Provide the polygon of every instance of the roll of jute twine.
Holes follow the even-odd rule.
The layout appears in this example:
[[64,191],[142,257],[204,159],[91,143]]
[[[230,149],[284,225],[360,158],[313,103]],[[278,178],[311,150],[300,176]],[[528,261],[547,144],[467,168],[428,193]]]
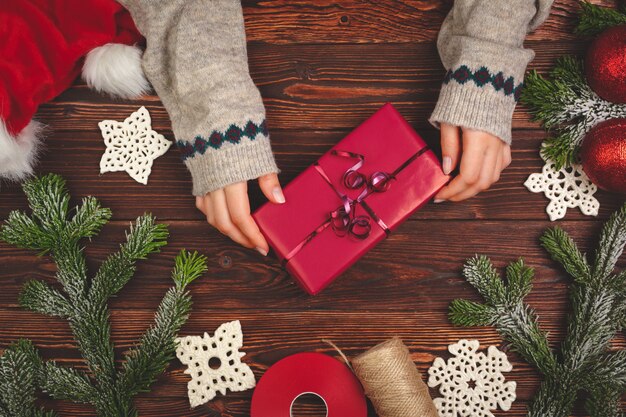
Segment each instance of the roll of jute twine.
[[430,396],[428,388],[412,360],[408,349],[399,338],[394,338],[378,345],[353,359],[352,364],[353,370],[363,385],[365,393],[371,401],[380,417],[438,417],[437,410]]

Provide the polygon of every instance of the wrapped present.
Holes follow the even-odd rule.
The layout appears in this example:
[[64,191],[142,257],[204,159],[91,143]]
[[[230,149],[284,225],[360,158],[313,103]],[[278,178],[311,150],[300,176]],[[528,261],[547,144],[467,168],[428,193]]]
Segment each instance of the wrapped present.
[[256,211],[253,216],[267,240],[289,272],[309,294],[316,295],[390,233],[413,213],[432,198],[449,180],[442,170],[438,159],[421,138],[391,104],[387,104],[285,187],[286,203],[281,205],[267,203]]

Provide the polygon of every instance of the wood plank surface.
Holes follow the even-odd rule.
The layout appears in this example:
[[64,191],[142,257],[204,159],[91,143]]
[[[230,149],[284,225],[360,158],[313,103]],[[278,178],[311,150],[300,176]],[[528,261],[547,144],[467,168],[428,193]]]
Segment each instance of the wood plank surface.
[[[251,43],[249,49],[251,74],[259,86],[267,108],[269,126],[273,132],[278,129],[313,130],[328,130],[351,129],[374,112],[387,101],[392,101],[410,122],[420,129],[430,126],[427,120],[437,99],[440,84],[445,74],[434,44],[369,44],[345,45],[341,44],[283,45],[269,45],[265,43]],[[152,95],[135,102],[114,100],[91,91],[82,84],[61,94],[54,103],[41,106],[38,120],[51,124],[55,130],[93,131],[104,117],[122,120],[140,105],[145,105],[150,111],[154,126],[158,128],[169,128],[169,118],[156,96]],[[579,54],[587,43],[577,39],[571,42],[555,41],[547,50],[545,42],[531,41],[528,46],[536,51],[537,55],[530,67],[542,72],[548,72],[557,57],[566,54]],[[516,129],[536,128],[527,112],[517,111],[512,119]]]
[[[255,0],[243,0],[248,36],[250,40],[281,44],[306,43],[387,43],[392,42],[415,43],[431,43],[435,41],[441,24],[452,4],[452,0],[439,1],[435,0],[300,0],[296,1],[284,0],[273,1]],[[577,0],[560,0],[555,2],[549,19],[536,31],[528,36],[529,40],[551,41],[556,38],[570,40],[574,39],[573,30],[578,4]],[[610,6],[615,4],[610,0],[595,0],[594,3]],[[512,13],[516,12],[512,4]]]
[[[246,358],[258,379],[275,362],[295,352],[316,351],[337,355],[322,339],[332,340],[351,357],[392,336],[403,337],[419,370],[424,374],[436,356],[450,357],[445,347],[461,338],[478,339],[484,347],[492,344],[511,351],[491,328],[462,329],[452,326],[447,319],[447,307],[453,298],[480,299],[459,274],[464,261],[477,253],[489,255],[499,269],[521,256],[536,270],[534,288],[527,301],[538,312],[543,329],[549,331],[551,347],[557,348],[565,333],[564,323],[569,310],[567,275],[539,248],[538,239],[544,229],[558,224],[571,234],[584,251],[592,252],[603,221],[623,202],[623,197],[600,191],[601,212],[597,218],[583,216],[577,209],[569,210],[566,219],[555,224],[547,221],[545,197],[528,192],[522,184],[531,172],[540,172],[539,146],[546,134],[521,105],[513,116],[513,163],[491,190],[460,204],[428,204],[321,294],[313,298],[304,294],[271,255],[268,260],[229,241],[207,225],[190,196],[191,181],[174,148],[155,162],[148,187],[136,184],[124,173],[99,175],[99,161],[104,149],[97,123],[105,119],[122,120],[143,104],[150,110],[154,129],[173,140],[168,114],[154,93],[134,102],[115,100],[91,91],[81,81],[42,108],[35,118],[48,125],[46,143],[37,172],[56,172],[66,177],[75,204],[85,195],[94,195],[114,211],[113,221],[92,242],[85,242],[90,273],[121,243],[130,220],[147,211],[170,225],[170,243],[162,252],[139,264],[136,276],[110,304],[116,353],[121,354],[133,346],[152,321],[154,310],[171,284],[170,273],[174,256],[182,247],[208,255],[209,272],[191,288],[195,308],[182,334],[210,333],[224,321],[242,320]],[[252,76],[264,96],[274,149],[284,185],[386,102],[392,102],[437,152],[439,134],[428,122],[444,74],[435,45],[438,30],[453,0],[243,0]],[[18,338],[31,338],[46,358],[85,369],[66,322],[24,311],[17,304],[18,291],[31,278],[54,282],[55,265],[50,259],[0,243],[0,350]],[[181,364],[175,360],[149,393],[140,395],[136,403],[142,417],[249,416],[252,391],[221,396],[207,405],[190,410],[186,394],[187,377]],[[528,37],[526,45],[537,53],[529,68],[548,73],[557,58],[566,54],[582,56],[589,42],[573,35],[578,0],[556,0],[548,21]],[[518,382],[518,399],[509,412],[495,411],[496,416],[522,417],[542,377],[513,352],[509,352],[515,369],[506,377]],[[3,184],[0,190],[0,222],[13,210],[27,208],[19,186]],[[43,403],[57,408],[62,416],[94,416],[92,408],[43,398]],[[315,401],[305,401],[294,416],[324,416],[324,409]],[[251,186],[252,207],[258,207],[264,200],[255,185]],[[615,349],[626,347],[626,340],[621,334],[612,344]],[[613,0],[593,0],[594,4],[615,5]],[[586,415],[579,405],[573,416]],[[369,417],[377,416],[370,406]],[[626,268],[626,258],[618,266]]]
[[[491,329],[457,329],[445,322],[446,310],[428,310],[397,312],[334,312],[311,310],[296,312],[276,312],[264,310],[253,310],[236,313],[219,309],[206,309],[197,305],[182,334],[198,334],[217,327],[220,323],[236,319],[241,320],[244,329],[245,359],[259,378],[275,362],[288,355],[303,351],[317,351],[339,357],[333,349],[324,343],[322,339],[332,340],[347,356],[352,357],[374,345],[396,335],[401,337],[413,353],[411,357],[424,375],[436,357],[449,357],[447,346],[461,338],[477,338],[485,345],[496,345],[508,351],[507,347]],[[0,332],[0,343],[14,339],[17,334],[31,338],[40,348],[44,357],[52,357],[64,365],[84,368],[74,353],[76,346],[71,340],[71,334],[64,322],[44,319],[31,313],[0,310],[0,319],[31,323],[26,329],[22,326],[6,326]],[[138,403],[148,415],[167,416],[168,408],[160,412],[148,404],[153,400],[162,401],[177,410],[177,415],[194,416],[199,414],[189,412],[185,397],[188,376],[183,373],[184,367],[175,360],[166,373],[159,380],[149,395],[144,395]],[[112,316],[113,330],[119,353],[131,347],[151,323],[153,310],[115,310]],[[515,369],[507,376],[518,383],[517,394],[520,402],[528,401],[537,386],[537,374],[529,365],[519,360],[514,353],[509,353]],[[211,407],[220,406],[233,415],[248,415],[251,392],[234,393],[220,399]],[[559,340],[562,335],[561,315],[543,311],[541,318],[544,328],[549,331],[553,340]],[[619,341],[614,347],[623,348],[625,342]],[[47,327],[57,322],[52,331]],[[202,408],[206,414],[207,407]]]
[[[207,253],[209,270],[206,277],[193,291],[196,302],[203,306],[219,305],[223,309],[245,310],[249,309],[294,310],[315,308],[327,310],[383,310],[446,309],[451,299],[451,293],[456,297],[475,297],[475,292],[459,277],[463,262],[477,253],[489,255],[499,268],[521,257],[537,270],[536,287],[529,299],[550,310],[565,310],[567,280],[538,244],[538,237],[550,224],[546,222],[524,221],[460,221],[440,220],[424,221],[415,219],[407,222],[386,240],[367,254],[319,297],[309,297],[300,290],[275,259],[265,260],[254,251],[240,248],[202,222],[170,222],[170,244],[160,253],[140,263],[137,276],[113,302],[113,306],[120,309],[155,308],[172,281],[169,277],[173,258],[183,248]],[[0,249],[0,256],[3,260],[3,290],[0,294],[0,306],[17,308],[17,296],[22,285],[29,279],[50,279],[56,267],[48,257],[37,257],[32,253],[3,245]],[[90,269],[94,272],[107,255],[115,251],[128,226],[126,222],[114,222],[87,246]],[[583,250],[590,251],[596,246],[594,237],[600,228],[598,222],[568,221],[558,224],[576,238]]]

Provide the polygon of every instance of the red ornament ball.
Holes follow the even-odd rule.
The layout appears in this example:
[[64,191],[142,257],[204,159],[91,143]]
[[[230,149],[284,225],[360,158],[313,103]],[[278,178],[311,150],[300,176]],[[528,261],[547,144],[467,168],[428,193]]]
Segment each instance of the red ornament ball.
[[596,38],[588,50],[585,63],[585,69],[587,81],[592,90],[602,98],[615,103],[626,103],[626,25],[620,25],[606,30]]
[[597,186],[608,191],[626,194],[626,118],[618,118],[603,122],[594,127],[585,137],[580,154],[584,171]]

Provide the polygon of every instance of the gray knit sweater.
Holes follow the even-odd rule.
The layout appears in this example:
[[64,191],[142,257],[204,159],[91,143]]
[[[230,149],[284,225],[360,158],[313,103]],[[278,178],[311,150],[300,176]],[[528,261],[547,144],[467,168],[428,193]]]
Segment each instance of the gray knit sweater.
[[[250,180],[268,173],[278,172],[272,153],[265,120],[265,111],[259,92],[249,75],[244,24],[240,0],[119,0],[131,13],[138,28],[147,39],[147,48],[143,58],[144,70],[170,115],[174,132],[184,160],[192,175],[194,195],[202,195],[236,182]],[[442,122],[487,131],[510,144],[512,114],[520,93],[524,72],[534,53],[522,47],[526,34],[543,22],[548,15],[552,0],[456,0],[440,31],[438,46],[443,64],[448,71],[435,109],[430,120],[435,126]]]
[[522,46],[527,33],[535,29],[547,18],[553,0],[455,0],[453,8],[443,23],[438,40],[438,48],[444,66],[447,71],[437,104],[430,120],[436,126],[443,123],[477,129],[495,135],[507,143],[511,144],[511,127],[513,111],[520,95],[525,71],[528,64],[534,57],[534,52]]
[[147,46],[143,59],[144,71],[168,112],[174,133],[184,161],[193,176],[193,195],[202,195],[233,183],[257,178],[265,174],[278,172],[271,149],[265,118],[265,110],[260,95],[249,74],[244,23],[240,0],[119,0],[130,12],[139,30],[146,38]]

